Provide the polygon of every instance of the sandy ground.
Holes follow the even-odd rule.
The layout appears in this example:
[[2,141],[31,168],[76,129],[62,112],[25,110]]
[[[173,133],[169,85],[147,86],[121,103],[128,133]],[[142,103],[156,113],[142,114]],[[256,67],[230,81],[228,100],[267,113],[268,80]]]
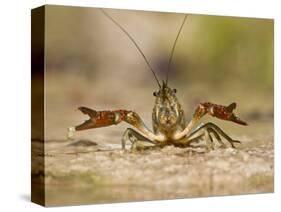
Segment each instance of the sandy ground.
[[[230,148],[217,148],[209,152],[204,148],[179,148],[168,146],[161,149],[154,149],[135,152],[129,151],[122,151],[119,144],[113,143],[99,144],[91,140],[48,140],[44,146],[47,150],[44,156],[33,152],[34,160],[38,157],[45,157],[45,167],[46,199],[47,205],[59,205],[132,201],[194,197],[272,192],[274,188],[274,162],[273,137],[268,136],[252,138],[243,135],[240,139],[244,143],[236,149]],[[42,141],[34,140],[32,144],[35,150],[43,145]],[[36,174],[36,166],[33,166],[33,174]]]
[[[239,102],[238,109],[242,118],[250,123],[248,128],[212,118],[202,119],[202,122],[213,121],[220,126],[233,138],[242,141],[242,145],[237,145],[237,149],[229,148],[216,148],[209,152],[204,148],[179,148],[168,146],[161,149],[153,149],[135,152],[121,150],[121,136],[128,125],[123,123],[115,126],[79,132],[74,136],[74,140],[66,140],[66,128],[74,124],[79,124],[84,121],[86,117],[74,108],[82,105],[99,109],[105,109],[134,108],[141,116],[147,125],[151,127],[151,109],[153,105],[153,99],[151,88],[135,89],[124,89],[122,95],[129,98],[121,98],[112,90],[107,94],[107,89],[104,84],[95,84],[94,89],[76,80],[75,83],[79,85],[80,90],[76,89],[73,81],[65,82],[62,86],[53,79],[47,88],[46,129],[45,141],[33,137],[32,144],[32,163],[33,184],[38,184],[45,177],[46,204],[50,206],[55,205],[65,205],[148,200],[227,195],[274,192],[274,141],[273,137],[272,96],[265,95],[253,96],[250,91],[248,97],[245,93],[242,99],[233,89],[225,95],[217,92],[209,92],[203,98],[219,103],[230,102],[233,98]],[[206,89],[196,87],[192,89],[180,89],[179,95],[187,114],[192,114],[192,106],[184,104],[192,100],[192,96],[202,96]],[[45,164],[45,173],[38,171]],[[45,153],[40,151],[44,145]],[[96,93],[97,89],[105,93]],[[269,104],[262,104],[266,99]],[[251,104],[248,103],[251,97]]]

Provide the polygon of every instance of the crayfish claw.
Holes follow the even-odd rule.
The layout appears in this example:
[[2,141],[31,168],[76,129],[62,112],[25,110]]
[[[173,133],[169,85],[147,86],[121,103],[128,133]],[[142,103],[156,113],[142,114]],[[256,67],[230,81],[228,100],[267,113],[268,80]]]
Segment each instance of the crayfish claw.
[[92,109],[85,107],[79,107],[78,110],[79,110],[84,114],[89,116],[91,118],[85,121],[81,124],[77,126],[75,126],[75,130],[77,131],[90,129],[95,128],[105,127],[118,124],[125,119],[127,115],[130,111],[124,110],[120,110],[108,111],[110,110],[102,111],[96,111]]
[[237,104],[235,103],[236,102],[232,103],[228,106],[226,108],[227,111],[230,112],[231,112],[235,109],[236,109]]
[[229,120],[238,124],[246,126],[249,124],[247,122],[243,121],[233,114],[233,115]]
[[231,121],[241,125],[249,125],[244,121],[243,121],[239,118],[233,113],[233,110],[236,109],[237,105],[235,102],[227,106],[219,105],[208,102],[204,103],[201,103],[198,108],[197,111],[197,116],[201,117],[206,113],[212,116],[220,119],[225,120]]
[[84,114],[89,115],[91,118],[96,117],[97,113],[98,112],[89,108],[85,107],[81,106],[83,107],[79,107],[78,110],[79,110]]

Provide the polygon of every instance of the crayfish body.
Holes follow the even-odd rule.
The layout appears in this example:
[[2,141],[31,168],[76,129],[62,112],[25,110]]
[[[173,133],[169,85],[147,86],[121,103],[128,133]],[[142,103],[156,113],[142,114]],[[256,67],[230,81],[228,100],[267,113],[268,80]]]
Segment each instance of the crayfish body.
[[134,128],[127,128],[122,137],[122,148],[125,149],[126,143],[128,140],[132,143],[131,148],[138,148],[139,144],[144,142],[156,146],[162,147],[168,145],[172,145],[180,147],[186,147],[191,145],[193,143],[203,139],[207,142],[207,147],[214,148],[214,138],[224,147],[225,145],[222,141],[221,137],[227,140],[234,149],[235,147],[234,143],[240,143],[240,141],[234,140],[229,136],[219,127],[215,124],[211,122],[205,124],[201,124],[196,128],[195,128],[201,118],[207,114],[220,119],[230,121],[242,125],[247,125],[247,123],[238,118],[233,112],[236,107],[236,102],[226,106],[219,105],[208,102],[199,104],[196,108],[191,120],[186,124],[184,112],[176,96],[176,89],[171,89],[168,85],[168,76],[175,47],[179,36],[187,17],[186,14],[184,18],[174,43],[169,61],[166,80],[161,85],[155,73],[141,49],[135,41],[126,30],[111,17],[108,13],[101,9],[105,16],[106,16],[126,34],[141,54],[152,73],[159,87],[158,91],[153,93],[156,99],[152,114],[152,118],[153,130],[150,130],[144,123],[140,117],[136,112],[129,110],[101,111],[96,111],[86,107],[79,107],[78,109],[83,113],[89,116],[89,119],[77,126],[68,128],[68,137],[72,137],[74,132],[84,130],[109,126],[118,124],[124,121]]

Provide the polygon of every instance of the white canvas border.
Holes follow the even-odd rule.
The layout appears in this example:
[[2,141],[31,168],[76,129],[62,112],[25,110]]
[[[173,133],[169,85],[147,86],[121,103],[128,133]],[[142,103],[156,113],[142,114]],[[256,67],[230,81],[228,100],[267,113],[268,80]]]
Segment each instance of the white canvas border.
[[[170,211],[174,210],[209,211],[240,211],[244,210],[259,211],[276,211],[280,203],[280,162],[280,143],[281,133],[279,129],[281,125],[280,120],[281,99],[280,94],[280,50],[281,26],[280,7],[278,1],[271,0],[253,1],[238,0],[234,1],[220,0],[216,1],[206,0],[175,0],[171,1],[165,0],[103,0],[89,1],[67,0],[53,0],[47,1],[30,0],[26,1],[7,1],[2,3],[1,8],[1,51],[1,84],[1,131],[2,137],[1,141],[0,167],[2,168],[0,182],[1,202],[0,206],[1,210],[35,210],[42,209],[41,207],[29,202],[30,194],[30,9],[45,4],[55,4],[79,6],[86,6],[144,10],[176,12],[184,12],[202,14],[223,15],[268,18],[275,18],[275,115],[275,194],[245,195],[175,200],[112,204],[102,205],[79,206],[79,210],[120,211],[138,211],[153,210]],[[76,207],[66,207],[70,211],[77,211]],[[51,209],[54,210],[65,210],[65,206]]]

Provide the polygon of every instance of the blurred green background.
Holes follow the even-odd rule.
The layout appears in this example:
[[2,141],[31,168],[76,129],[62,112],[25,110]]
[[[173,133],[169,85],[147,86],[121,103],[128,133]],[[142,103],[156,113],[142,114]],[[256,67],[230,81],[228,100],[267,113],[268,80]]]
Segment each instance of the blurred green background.
[[[48,133],[56,135],[60,131],[70,124],[77,124],[81,122],[81,114],[73,110],[83,105],[99,110],[114,109],[131,109],[139,112],[145,121],[151,122],[151,113],[154,102],[153,91],[157,90],[157,84],[142,57],[128,37],[102,13],[99,9],[78,7],[46,6],[46,38],[47,116],[50,129]],[[274,22],[270,19],[264,19],[200,15],[190,14],[179,38],[172,63],[169,84],[173,88],[177,88],[179,100],[189,118],[192,114],[197,103],[208,101],[225,105],[234,101],[238,102],[238,110],[247,121],[258,120],[273,120],[273,51],[274,41],[273,34]],[[160,80],[165,79],[171,49],[185,14],[127,10],[105,9],[109,14],[126,29],[139,45],[155,70]],[[60,115],[62,111],[69,115],[63,119]]]
[[[273,20],[233,17],[198,15],[190,15],[179,38],[173,62],[173,72],[170,76],[175,79],[180,79],[185,83],[201,82],[214,84],[218,86],[228,81],[239,84],[242,80],[258,88],[271,89],[273,85]],[[144,69],[141,73],[145,79],[152,76],[148,71],[143,60],[129,39],[107,18],[97,9],[88,8],[47,6],[47,50],[48,54],[47,61],[48,67],[53,70],[64,71],[68,73],[76,72],[88,79],[104,69],[112,67],[121,74],[129,74],[131,69],[136,69],[137,65]],[[111,10],[106,10],[122,25],[123,25],[141,47],[161,79],[164,77],[172,45],[183,18],[183,14],[118,10]],[[94,77],[90,81],[100,80]]]

